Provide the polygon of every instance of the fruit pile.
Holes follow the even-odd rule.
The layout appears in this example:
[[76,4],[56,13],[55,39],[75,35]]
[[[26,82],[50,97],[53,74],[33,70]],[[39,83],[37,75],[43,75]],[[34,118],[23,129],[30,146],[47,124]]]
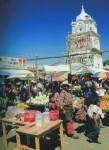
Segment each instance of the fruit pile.
[[109,95],[105,95],[105,97],[104,95],[100,101],[100,108],[104,111],[109,111]]
[[20,109],[24,109],[28,107],[27,106],[26,104],[22,102],[22,103],[17,104],[16,107],[16,108]]

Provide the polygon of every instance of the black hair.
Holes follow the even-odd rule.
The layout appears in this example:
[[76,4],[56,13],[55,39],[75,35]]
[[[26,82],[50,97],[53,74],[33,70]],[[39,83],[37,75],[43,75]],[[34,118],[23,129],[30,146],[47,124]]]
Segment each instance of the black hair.
[[51,99],[54,95],[54,93],[53,93],[49,95],[49,99]]

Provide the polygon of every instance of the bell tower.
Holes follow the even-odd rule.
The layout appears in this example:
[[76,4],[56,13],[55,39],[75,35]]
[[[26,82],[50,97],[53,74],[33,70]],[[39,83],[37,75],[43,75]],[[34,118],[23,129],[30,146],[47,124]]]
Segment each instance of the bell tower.
[[75,21],[72,21],[71,26],[72,30],[70,34],[68,34],[68,54],[81,54],[76,56],[72,56],[72,63],[80,63],[84,65],[84,66],[94,70],[99,69],[103,69],[102,57],[100,47],[100,41],[99,39],[100,37],[97,30],[97,25],[93,18],[87,13],[86,12],[82,3],[81,11],[79,15],[77,16]]

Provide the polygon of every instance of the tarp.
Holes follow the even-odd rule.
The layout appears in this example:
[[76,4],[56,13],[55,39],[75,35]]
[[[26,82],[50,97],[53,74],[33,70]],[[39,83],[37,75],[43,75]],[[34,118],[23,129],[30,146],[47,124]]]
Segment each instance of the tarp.
[[31,73],[31,71],[22,69],[1,69],[0,71],[9,73],[9,75],[18,74],[27,74]]
[[45,72],[69,72],[69,65],[61,65],[53,66],[45,65],[44,68]]
[[6,79],[10,79],[19,78],[19,79],[26,78],[33,78],[35,76],[32,74],[26,74],[28,75],[24,74],[25,75],[19,74],[15,74],[10,76]]
[[30,78],[34,77],[34,73],[30,71],[26,70],[19,70],[15,69],[17,70],[9,70],[11,74],[8,78],[8,79],[17,78]]

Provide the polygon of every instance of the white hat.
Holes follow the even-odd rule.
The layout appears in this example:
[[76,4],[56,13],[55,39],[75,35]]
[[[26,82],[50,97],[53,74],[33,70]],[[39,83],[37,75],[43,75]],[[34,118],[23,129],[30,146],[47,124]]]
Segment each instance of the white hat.
[[68,84],[69,86],[68,80],[66,80],[62,82],[61,85],[66,84]]

